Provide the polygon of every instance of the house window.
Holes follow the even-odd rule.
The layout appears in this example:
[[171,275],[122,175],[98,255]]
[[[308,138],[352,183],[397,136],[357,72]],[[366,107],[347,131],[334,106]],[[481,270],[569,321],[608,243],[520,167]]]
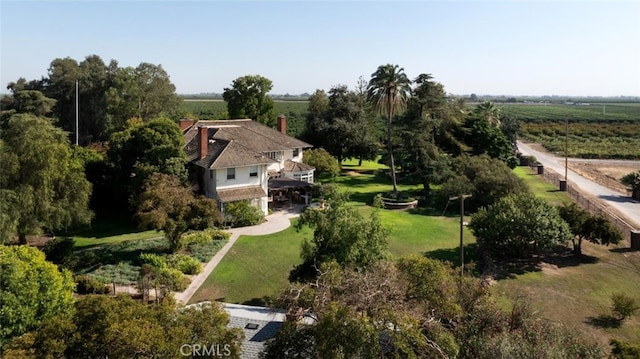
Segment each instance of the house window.
[[249,172],[249,176],[252,177],[258,177],[258,167],[256,166],[251,166]]
[[299,149],[297,148],[296,147],[293,151],[293,157],[297,157],[299,154]]
[[227,180],[234,180],[235,178],[235,168],[227,168]]
[[267,152],[267,156],[272,159],[278,161],[280,161],[282,157],[282,153],[279,151],[273,151],[271,152]]

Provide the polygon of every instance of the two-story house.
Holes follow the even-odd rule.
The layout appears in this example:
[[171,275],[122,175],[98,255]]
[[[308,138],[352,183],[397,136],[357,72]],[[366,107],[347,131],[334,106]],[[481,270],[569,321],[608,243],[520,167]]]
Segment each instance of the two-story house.
[[247,200],[267,214],[269,202],[269,183],[282,189],[282,181],[278,179],[285,179],[288,187],[297,184],[301,186],[313,182],[315,168],[302,163],[303,149],[312,147],[311,145],[286,134],[286,118],[281,115],[278,119],[278,127],[274,129],[249,119],[231,120],[204,120],[196,122],[191,120],[181,120],[180,125],[185,137],[185,149],[189,162],[194,165],[199,187],[207,197],[216,199],[223,210],[226,203],[242,200]]

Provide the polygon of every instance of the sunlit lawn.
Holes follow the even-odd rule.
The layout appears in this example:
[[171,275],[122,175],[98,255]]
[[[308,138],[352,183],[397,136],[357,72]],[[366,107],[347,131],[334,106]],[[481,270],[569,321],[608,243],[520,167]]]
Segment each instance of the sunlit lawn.
[[[307,228],[298,233],[293,227],[281,232],[262,236],[241,236],[230,251],[192,298],[191,303],[203,300],[217,300],[240,303],[263,304],[265,296],[273,296],[288,286],[288,273],[300,260],[300,245],[304,237],[311,239],[313,232]],[[394,258],[410,254],[424,254],[459,264],[459,217],[428,216],[424,211],[401,211],[381,210],[381,220],[389,232],[389,253]],[[388,191],[392,188],[383,177],[372,174],[351,173],[337,178],[336,183],[351,192],[352,198],[350,205],[358,206],[359,212],[364,216],[369,216],[373,209],[367,205],[376,193]],[[471,233],[465,228],[466,261],[474,260],[475,241]],[[415,185],[399,185],[402,190],[416,190],[421,187]],[[365,161],[361,168],[371,168],[378,165]]]
[[164,233],[153,230],[144,231],[137,228],[130,218],[126,214],[119,212],[107,211],[97,212],[91,224],[85,227],[76,229],[67,233],[62,233],[56,234],[61,237],[72,237],[75,241],[75,247],[78,248],[120,243],[125,241],[155,238],[162,238]]
[[[600,316],[610,314],[611,294],[615,292],[622,292],[633,297],[640,303],[640,252],[626,249],[627,244],[607,247],[583,242],[584,259],[578,260],[571,256],[555,264],[545,264],[535,270],[516,275],[512,278],[498,281],[493,290],[504,299],[524,295],[530,298],[535,309],[552,319],[561,321],[580,330],[605,345],[611,337],[640,343],[640,314],[628,319],[618,328],[604,326],[593,321]],[[564,192],[560,192],[538,175],[532,174],[528,167],[520,167],[515,170],[518,175],[525,180],[536,195],[554,204],[559,204],[570,201]]]

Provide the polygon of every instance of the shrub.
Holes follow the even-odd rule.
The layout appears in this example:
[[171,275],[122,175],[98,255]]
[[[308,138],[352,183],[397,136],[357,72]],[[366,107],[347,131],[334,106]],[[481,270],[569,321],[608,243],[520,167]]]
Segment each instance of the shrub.
[[73,252],[74,246],[74,242],[73,238],[64,237],[60,237],[51,240],[46,243],[43,249],[46,257],[46,260],[65,267],[69,268],[72,264],[74,256]]
[[219,240],[228,240],[230,237],[230,233],[222,230],[218,229],[209,228],[201,231],[192,231],[187,233],[183,236],[182,241],[186,247],[187,246],[193,244],[203,244],[208,243],[212,241]]
[[226,241],[219,240],[211,242],[200,244],[190,244],[188,247],[191,257],[201,262],[208,262],[223,245]]
[[197,260],[193,258],[183,254],[174,254],[169,257],[167,261],[170,267],[176,269],[185,274],[192,275],[200,273],[202,270],[202,264]]
[[640,344],[635,345],[614,339],[613,338],[610,342],[611,347],[612,345],[611,354],[610,358],[615,359],[631,359],[640,358]]
[[623,293],[620,292],[612,294],[611,298],[612,302],[612,306],[611,310],[613,314],[613,316],[619,320],[623,320],[630,316],[632,316],[640,307],[633,298]]
[[92,277],[84,275],[80,275],[75,277],[76,289],[76,293],[81,294],[107,294],[110,292],[110,288],[106,285],[100,281]]
[[249,226],[256,225],[264,221],[264,213],[259,208],[250,205],[248,201],[235,201],[227,204],[225,208],[225,220],[233,226],[236,227]]
[[326,175],[333,178],[339,175],[340,171],[340,165],[337,159],[330,154],[323,148],[319,148],[317,149],[309,150],[304,152],[303,162],[312,166],[315,167],[317,175]]
[[142,264],[148,264],[152,266],[153,267],[163,269],[161,268],[165,268],[169,267],[167,262],[166,257],[159,255],[151,253],[141,253],[139,257],[141,265]]

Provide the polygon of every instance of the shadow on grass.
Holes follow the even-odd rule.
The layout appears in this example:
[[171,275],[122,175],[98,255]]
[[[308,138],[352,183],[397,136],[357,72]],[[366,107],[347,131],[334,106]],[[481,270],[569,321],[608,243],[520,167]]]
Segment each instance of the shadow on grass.
[[615,248],[609,249],[610,252],[617,253],[625,253],[636,252],[640,251],[640,248],[633,248],[628,247],[624,248]]
[[109,237],[114,236],[133,233],[138,233],[144,231],[144,230],[139,229],[126,212],[108,211],[97,211],[95,217],[90,225],[72,229],[64,233],[57,234],[58,236],[67,237],[78,236],[82,237],[97,238]]
[[[460,251],[459,246],[455,248],[448,248],[438,249],[430,251],[425,252],[422,254],[426,257],[437,259],[445,262],[449,262],[454,265],[459,266],[460,262]],[[471,243],[464,246],[464,259],[465,264],[478,262],[478,255],[477,244]]]
[[509,260],[501,260],[494,263],[496,270],[496,279],[514,278],[518,275],[521,275],[530,272],[540,272],[545,264],[559,269],[567,267],[573,267],[586,264],[595,264],[600,260],[596,257],[582,254],[577,255],[567,248],[562,246],[558,246],[544,255],[527,258],[517,258]]
[[620,328],[622,321],[610,315],[600,315],[596,317],[588,317],[585,323],[598,328]]
[[264,297],[257,298],[253,298],[249,300],[245,301],[241,303],[242,305],[259,306],[264,307],[268,307],[271,302],[272,302],[271,298],[267,296],[262,296]]

